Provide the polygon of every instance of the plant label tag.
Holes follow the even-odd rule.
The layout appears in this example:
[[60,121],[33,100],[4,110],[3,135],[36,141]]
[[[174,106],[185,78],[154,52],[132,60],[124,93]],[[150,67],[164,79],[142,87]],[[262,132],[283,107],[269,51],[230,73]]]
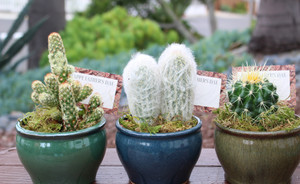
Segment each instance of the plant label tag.
[[279,96],[279,100],[290,100],[290,95],[291,91],[290,86],[290,71],[288,70],[281,70],[277,71],[269,71],[263,72],[264,74],[270,82],[274,84],[277,88],[277,93]]
[[[295,107],[296,105],[296,90],[295,65],[273,65],[269,66],[265,66],[265,68],[269,70],[265,71],[261,71],[265,77],[277,87],[277,93],[279,96],[279,100],[287,101],[288,102],[290,107]],[[242,74],[242,67],[234,67],[233,70],[233,74],[237,73],[238,76]],[[263,67],[261,66],[257,66],[257,68],[261,69]],[[244,69],[248,67],[243,67]]]
[[[81,68],[77,68],[76,66],[75,71],[72,75],[73,79],[78,81],[83,85],[87,84],[91,84],[93,87],[93,93],[91,94],[98,93],[99,93],[102,98],[103,102],[103,108],[105,112],[106,113],[110,113],[117,112],[119,104],[121,94],[122,86],[122,77],[118,75],[92,70]],[[90,97],[80,102],[83,104],[88,104]]]
[[225,95],[226,81],[227,78],[225,74],[218,73],[205,71],[197,71],[196,87],[195,91],[196,91],[194,103],[195,107],[195,111],[199,111],[210,112],[214,109],[220,107],[225,101],[226,93]]

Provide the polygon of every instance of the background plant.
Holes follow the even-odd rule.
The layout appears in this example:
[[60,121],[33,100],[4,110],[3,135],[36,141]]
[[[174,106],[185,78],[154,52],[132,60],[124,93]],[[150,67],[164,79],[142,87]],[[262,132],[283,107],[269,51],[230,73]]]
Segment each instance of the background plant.
[[18,29],[22,23],[29,10],[33,0],[29,0],[28,2],[19,14],[17,18],[14,22],[9,30],[5,39],[3,40],[0,39],[0,70],[1,72],[13,70],[22,62],[29,58],[29,55],[25,56],[18,60],[13,64],[10,64],[11,61],[16,55],[32,38],[38,30],[43,24],[47,19],[47,17],[43,18],[37,23],[32,27],[27,30],[23,35],[22,37],[17,40],[9,46],[8,45],[11,41],[12,38],[14,34]]
[[[137,15],[143,18],[151,19],[159,24],[162,30],[167,31],[174,29],[180,34],[180,41],[183,41],[184,39],[188,39],[191,37],[186,35],[189,31],[189,27],[181,18],[184,12],[191,2],[191,0],[184,0],[186,1],[178,0],[170,0],[166,1],[154,0],[134,0],[130,1],[118,0],[102,0],[100,1],[96,0],[92,0],[92,1],[89,7],[86,11],[78,14],[91,18],[96,15],[102,14],[112,9],[116,6],[121,6],[125,8],[130,14]],[[182,24],[183,27],[187,28],[184,34],[182,31],[182,27],[180,29],[177,24]],[[176,18],[174,21],[174,17],[170,16],[169,11],[173,13]],[[197,33],[193,33],[194,39],[195,37],[199,38],[199,34],[198,36]]]
[[[178,34],[174,31],[169,31],[168,33],[164,33],[160,28],[158,24],[148,19],[143,19],[140,17],[136,17],[129,15],[125,9],[120,7],[115,7],[114,9],[101,15],[96,15],[90,19],[82,16],[77,16],[72,20],[67,23],[65,30],[60,33],[64,39],[65,46],[68,51],[68,59],[71,63],[80,61],[84,58],[95,59],[102,59],[106,56],[129,50],[135,48],[139,50],[144,49],[154,44],[164,45],[164,44],[178,41]],[[41,61],[41,66],[45,66],[47,63],[46,52]]]

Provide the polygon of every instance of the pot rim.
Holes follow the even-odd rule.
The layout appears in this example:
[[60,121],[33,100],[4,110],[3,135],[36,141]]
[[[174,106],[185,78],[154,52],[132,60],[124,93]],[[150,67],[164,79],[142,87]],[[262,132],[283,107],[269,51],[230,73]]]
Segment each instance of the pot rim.
[[177,137],[190,134],[195,132],[199,130],[202,126],[202,121],[196,116],[192,116],[197,119],[198,122],[197,125],[189,129],[176,132],[162,133],[151,134],[151,133],[138,132],[127,129],[121,126],[119,122],[119,118],[116,122],[116,127],[118,130],[119,131],[127,135],[136,137],[153,139],[162,138]]
[[[230,128],[224,126],[215,121],[214,122],[217,127],[218,128],[225,132],[229,133],[230,134],[243,136],[254,137],[274,137],[291,135],[295,134],[300,133],[300,126],[297,127],[289,131],[285,130],[276,131],[270,132],[266,132],[250,131],[246,131]],[[298,115],[295,116],[299,117]]]
[[38,132],[26,129],[22,127],[21,128],[20,121],[18,121],[16,125],[16,129],[17,133],[23,136],[28,137],[42,139],[40,138],[51,139],[71,138],[84,136],[92,133],[104,128],[104,126],[106,123],[106,119],[103,117],[101,121],[95,125],[91,127],[88,127],[88,128],[76,131],[68,132],[50,133]]

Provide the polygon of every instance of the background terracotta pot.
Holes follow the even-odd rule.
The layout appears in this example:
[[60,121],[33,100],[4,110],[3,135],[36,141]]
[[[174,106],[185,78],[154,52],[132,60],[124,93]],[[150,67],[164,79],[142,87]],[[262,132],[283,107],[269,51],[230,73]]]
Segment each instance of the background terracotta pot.
[[259,132],[243,131],[227,128],[217,123],[215,123],[217,127],[215,131],[215,149],[220,162],[225,172],[225,179],[232,184],[279,184],[288,183],[300,160],[300,127],[288,132],[284,131],[270,132]]

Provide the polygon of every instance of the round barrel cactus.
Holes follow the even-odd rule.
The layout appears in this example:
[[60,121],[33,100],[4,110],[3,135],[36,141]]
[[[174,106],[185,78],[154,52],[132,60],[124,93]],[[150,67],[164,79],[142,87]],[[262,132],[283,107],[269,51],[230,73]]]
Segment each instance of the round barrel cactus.
[[264,76],[262,71],[257,70],[249,69],[249,71],[243,71],[240,76],[234,76],[235,79],[232,81],[231,88],[228,92],[229,101],[231,105],[231,110],[235,112],[239,115],[245,114],[253,118],[257,118],[261,113],[266,111],[272,109],[276,110],[277,108],[276,104],[277,104],[279,97],[276,91],[276,86],[272,83]]

